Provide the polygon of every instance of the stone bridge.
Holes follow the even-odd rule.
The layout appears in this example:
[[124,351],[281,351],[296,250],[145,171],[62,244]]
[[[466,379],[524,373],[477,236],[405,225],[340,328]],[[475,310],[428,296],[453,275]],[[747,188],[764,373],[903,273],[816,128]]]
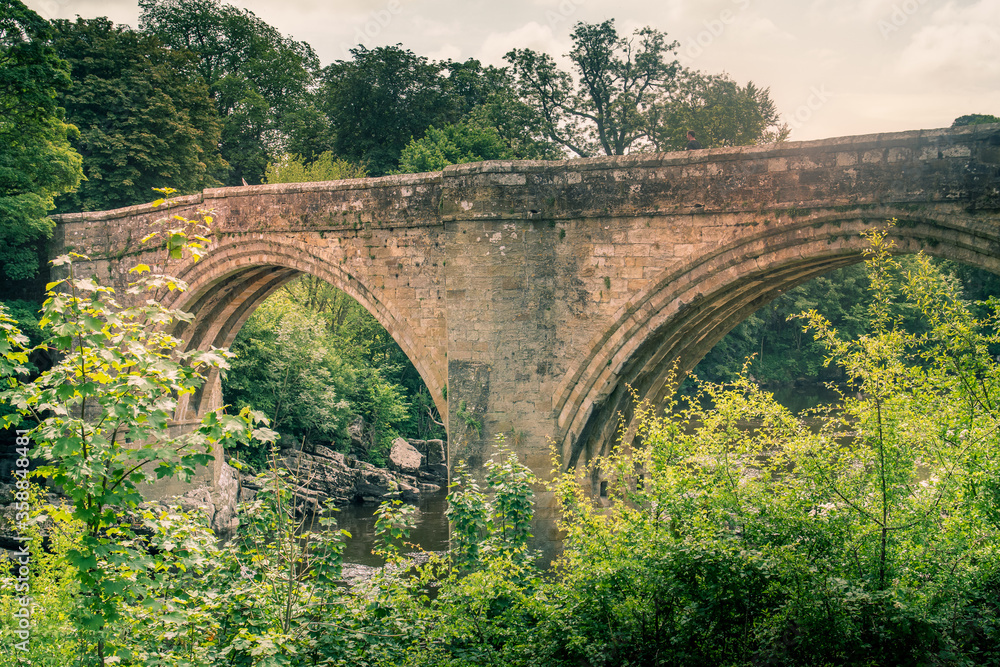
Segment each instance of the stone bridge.
[[[451,462],[464,457],[475,467],[487,456],[495,434],[506,434],[536,471],[548,472],[550,443],[555,442],[567,469],[613,443],[618,411],[631,415],[629,386],[656,402],[672,367],[688,371],[731,327],[784,290],[862,258],[862,232],[897,218],[891,233],[901,253],[921,250],[1000,273],[1000,124],[965,128],[870,135],[760,146],[546,162],[494,162],[451,166],[442,172],[333,182],[211,189],[179,199],[176,211],[192,217],[198,208],[214,211],[211,251],[198,263],[165,262],[164,248],[145,248],[139,241],[165,214],[148,206],[60,216],[54,253],[72,249],[93,256],[92,271],[121,286],[134,263],[156,264],[189,282],[189,291],[165,298],[196,317],[178,332],[192,347],[229,346],[249,314],[280,286],[303,272],[318,276],[357,299],[387,329],[416,366],[449,426]],[[180,426],[221,402],[218,381],[180,408]]]

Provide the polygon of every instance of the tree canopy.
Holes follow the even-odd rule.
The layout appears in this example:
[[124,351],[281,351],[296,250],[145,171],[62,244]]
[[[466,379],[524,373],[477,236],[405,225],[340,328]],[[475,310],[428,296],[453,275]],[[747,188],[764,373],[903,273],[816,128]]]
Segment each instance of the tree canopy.
[[37,254],[25,247],[49,237],[53,226],[46,216],[53,207],[55,197],[76,187],[81,178],[81,159],[69,142],[77,130],[65,120],[56,95],[70,85],[69,67],[48,43],[52,33],[48,23],[18,0],[9,0],[0,11],[0,262],[3,266],[2,279],[23,280],[35,276],[38,266]]
[[665,34],[648,26],[635,31],[631,37],[620,36],[612,19],[599,24],[577,23],[572,34],[573,48],[567,55],[573,66],[572,72],[560,70],[552,56],[529,49],[512,49],[505,57],[511,64],[520,97],[532,108],[543,136],[582,157],[624,154],[635,151],[683,149],[687,130],[695,130],[705,147],[752,144],[783,140],[788,133],[767,90],[751,82],[742,87],[727,76],[706,74],[681,68],[674,56],[678,42],[668,42]]
[[726,75],[714,75],[686,70],[679,78],[676,89],[669,99],[662,103],[657,103],[650,112],[651,138],[658,150],[683,150],[687,142],[686,133],[693,130],[704,148],[777,142],[786,139],[791,130],[781,120],[775,104],[770,98],[769,89],[756,86],[752,81],[743,87]]
[[599,24],[577,23],[572,34],[574,45],[568,56],[572,61],[577,81],[570,73],[560,70],[551,56],[528,49],[513,49],[504,56],[511,64],[518,83],[518,91],[540,117],[547,137],[583,157],[601,154],[620,155],[650,139],[646,107],[673,85],[679,66],[676,60],[669,60],[678,46],[678,42],[667,42],[665,33],[649,27],[636,30],[631,38],[619,36],[612,19]]
[[157,38],[114,24],[106,18],[75,20],[55,20],[53,43],[58,53],[72,65],[72,84],[59,98],[69,117],[81,130],[74,144],[83,157],[86,180],[77,191],[59,200],[60,211],[102,210],[148,202],[153,196],[152,188],[169,186],[184,194],[219,184],[225,165],[217,153],[221,127],[204,83],[193,73],[197,62],[190,52],[166,48]]
[[994,115],[984,114],[969,114],[958,117],[954,120],[951,127],[959,127],[971,125],[986,124],[1000,123],[1000,118]]
[[400,157],[399,172],[404,173],[415,173],[441,170],[447,165],[489,160],[516,159],[515,155],[503,141],[495,129],[488,127],[484,128],[465,123],[447,125],[440,129],[430,126],[422,139],[412,141],[403,150]]
[[381,175],[391,171],[398,165],[400,153],[412,138],[422,136],[428,126],[444,124],[454,119],[453,108],[446,90],[446,80],[441,74],[442,67],[398,45],[371,49],[361,46],[351,50],[352,60],[334,62],[323,71],[321,104],[334,130],[332,149],[338,156],[364,164],[371,175]]
[[[171,48],[188,50],[198,54],[197,68],[207,85],[223,122],[221,152],[231,168],[225,183],[238,186],[244,179],[253,185],[262,182],[266,165],[289,148],[289,143],[301,142],[299,133],[316,133],[316,123],[320,124],[320,135],[326,135],[323,121],[311,107],[310,88],[319,69],[319,60],[311,46],[285,36],[250,11],[215,0],[140,0],[140,29],[158,37]],[[291,152],[303,153],[302,146],[290,147]]]
[[282,183],[317,182],[358,178],[363,178],[367,175],[364,168],[335,157],[332,152],[326,151],[318,156],[314,161],[308,162],[301,156],[285,154],[276,161],[268,164],[265,175],[265,182],[269,184]]

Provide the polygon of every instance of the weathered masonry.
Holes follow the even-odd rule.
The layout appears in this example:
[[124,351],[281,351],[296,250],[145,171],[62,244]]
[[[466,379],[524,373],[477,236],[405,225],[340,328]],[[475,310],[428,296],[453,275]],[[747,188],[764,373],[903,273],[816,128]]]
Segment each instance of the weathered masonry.
[[[155,264],[190,283],[189,291],[165,299],[195,315],[195,321],[178,332],[192,347],[228,346],[252,310],[283,284],[303,272],[319,276],[354,297],[384,325],[417,367],[449,425],[451,457],[479,464],[497,433],[504,433],[538,472],[548,471],[550,442],[554,441],[568,467],[611,444],[618,411],[630,414],[629,385],[648,398],[659,399],[672,365],[687,371],[736,323],[781,292],[828,271],[861,260],[862,232],[897,218],[891,233],[901,253],[922,251],[1000,272],[1000,124],[965,128],[862,136],[764,146],[550,162],[496,162],[454,166],[437,173],[335,182],[213,189],[181,199],[176,211],[192,217],[197,209],[211,209],[215,220],[212,247],[202,262],[164,265],[164,250],[144,248],[139,241],[165,214],[148,206],[60,217],[54,253],[70,248],[93,257],[92,270],[121,286],[134,263]],[[217,381],[180,410],[179,426],[220,402]]]

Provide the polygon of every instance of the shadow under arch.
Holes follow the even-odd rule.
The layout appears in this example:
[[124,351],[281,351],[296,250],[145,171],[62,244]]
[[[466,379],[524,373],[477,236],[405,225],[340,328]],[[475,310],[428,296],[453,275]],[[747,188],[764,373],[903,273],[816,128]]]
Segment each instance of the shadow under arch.
[[[1000,274],[1000,228],[970,216],[925,217],[887,209],[884,216],[846,217],[835,212],[816,214],[795,224],[766,229],[663,272],[617,316],[614,324],[592,342],[587,357],[568,373],[556,396],[555,408],[558,420],[563,469],[572,469],[590,457],[606,453],[616,440],[620,414],[630,430],[634,416],[634,402],[629,387],[658,405],[672,372],[689,372],[712,347],[745,318],[783,292],[830,271],[862,261],[867,243],[861,233],[878,228],[886,228],[898,254],[926,253]],[[891,227],[885,220],[897,219]]]
[[[177,277],[187,283],[188,290],[171,294],[163,301],[168,307],[181,309],[193,315],[193,320],[176,325],[172,334],[185,341],[185,349],[209,350],[213,347],[229,347],[248,318],[275,291],[302,274],[310,274],[345,292],[360,303],[394,339],[412,363],[430,392],[441,415],[448,415],[443,396],[447,373],[420,344],[418,338],[405,320],[396,316],[391,305],[386,303],[377,288],[371,287],[359,276],[330,261],[329,248],[322,255],[309,245],[295,241],[225,239],[212,249],[198,262],[187,266]],[[221,388],[217,375],[210,378],[194,395],[181,399],[175,421],[179,425],[197,420],[207,411],[222,405]]]

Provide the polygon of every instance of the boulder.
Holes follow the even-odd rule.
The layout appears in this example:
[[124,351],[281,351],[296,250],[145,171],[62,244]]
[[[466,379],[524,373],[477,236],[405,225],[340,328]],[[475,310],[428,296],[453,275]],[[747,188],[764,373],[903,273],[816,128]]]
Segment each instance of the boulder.
[[430,466],[441,465],[446,464],[446,459],[444,442],[439,439],[433,439],[431,440],[421,441],[422,447],[417,448],[426,456],[426,461],[425,465]]
[[361,442],[364,436],[364,430],[365,424],[363,418],[359,415],[348,425],[347,430],[348,434],[352,441]]
[[430,440],[409,440],[409,444],[422,454],[422,464],[418,474],[419,479],[423,482],[438,486],[446,486],[448,481],[448,471],[446,461],[446,455],[444,441],[437,439]]
[[200,511],[204,514],[213,530],[220,538],[227,539],[234,535],[239,523],[236,508],[241,499],[241,487],[237,471],[227,464],[223,462],[218,487],[199,487],[186,492],[181,496],[174,498],[172,502],[177,504],[184,512]]
[[390,468],[408,474],[413,474],[419,472],[422,463],[423,457],[418,449],[402,438],[398,437],[394,440],[389,456]]

